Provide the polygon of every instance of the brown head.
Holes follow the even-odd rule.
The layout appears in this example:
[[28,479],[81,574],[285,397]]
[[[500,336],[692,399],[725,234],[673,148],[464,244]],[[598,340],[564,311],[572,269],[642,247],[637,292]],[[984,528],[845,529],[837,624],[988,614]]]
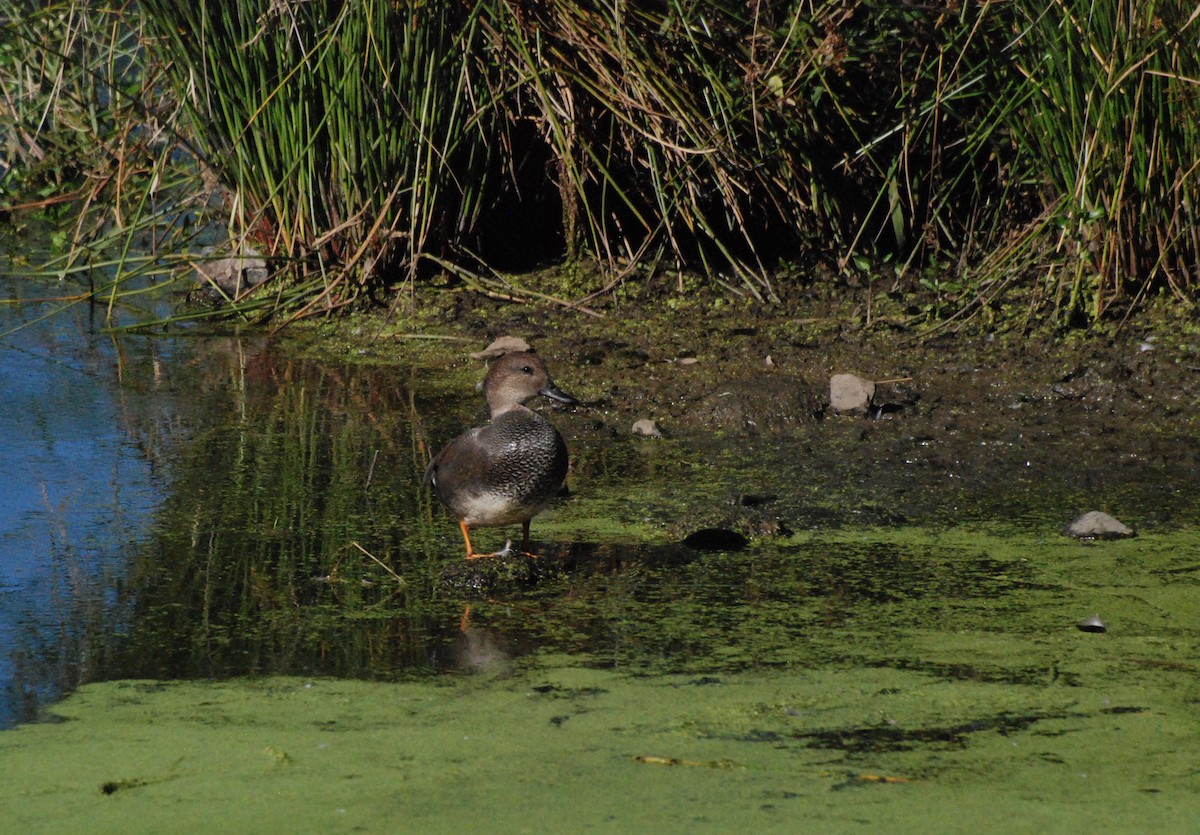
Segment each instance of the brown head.
[[542,360],[532,352],[507,353],[493,363],[483,382],[483,392],[493,418],[540,395],[566,403],[576,403],[576,399],[558,389],[552,381]]

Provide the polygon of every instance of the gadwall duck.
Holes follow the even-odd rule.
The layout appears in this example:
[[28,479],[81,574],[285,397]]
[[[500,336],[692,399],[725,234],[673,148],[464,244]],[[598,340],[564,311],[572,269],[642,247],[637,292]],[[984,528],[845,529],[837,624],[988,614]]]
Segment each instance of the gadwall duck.
[[471,542],[470,527],[500,527],[520,522],[522,526],[522,550],[528,554],[530,521],[563,488],[568,468],[568,451],[561,435],[546,419],[523,405],[539,394],[570,405],[578,401],[555,386],[539,356],[531,352],[508,353],[494,362],[484,379],[483,390],[491,415],[491,424],[471,429],[455,438],[432,460],[424,474],[424,483],[432,483],[440,499],[457,516],[466,545],[467,559],[505,554],[507,550],[491,554],[476,554]]

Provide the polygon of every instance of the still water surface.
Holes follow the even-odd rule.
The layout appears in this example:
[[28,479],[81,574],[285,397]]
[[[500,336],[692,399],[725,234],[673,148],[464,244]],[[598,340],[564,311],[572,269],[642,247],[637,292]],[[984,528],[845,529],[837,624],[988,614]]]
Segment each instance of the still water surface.
[[36,717],[41,707],[83,682],[114,677],[205,677],[268,672],[319,672],[390,677],[408,670],[436,670],[440,664],[423,612],[440,607],[424,592],[423,603],[405,605],[411,588],[389,567],[421,531],[430,534],[428,498],[416,494],[414,474],[428,454],[401,400],[409,395],[396,371],[281,359],[263,339],[189,335],[171,337],[105,333],[101,312],[87,305],[37,301],[45,287],[5,278],[0,293],[13,302],[0,306],[0,427],[5,441],[0,451],[0,727]]
[[[101,334],[93,307],[31,302],[0,306],[0,420],[0,604],[0,726],[35,716],[39,705],[88,675],[91,662],[84,635],[88,621],[120,622],[124,617],[119,589],[130,558],[164,492],[162,452],[154,442],[171,422],[172,398],[157,390],[155,371],[174,360],[169,341],[111,337]],[[8,301],[53,294],[59,290],[5,277],[0,280],[0,297]],[[43,319],[51,309],[63,311]]]
[[[455,524],[418,483],[431,451],[483,416],[474,382],[477,364],[423,366],[398,347],[379,364],[305,360],[295,344],[282,351],[262,337],[106,334],[94,308],[30,301],[0,306],[0,428],[6,441],[0,448],[0,724],[32,719],[45,704],[83,682],[115,678],[213,678],[278,673],[392,680],[487,668],[530,652],[560,652],[600,667],[678,673],[857,663],[970,679],[1044,681],[1054,659],[995,658],[981,671],[970,657],[934,662],[929,648],[895,649],[914,635],[953,644],[966,632],[1010,637],[1015,650],[1027,636],[1072,635],[1076,619],[1131,604],[1141,623],[1163,621],[1192,648],[1195,636],[1179,611],[1138,604],[1118,588],[1126,571],[1172,594],[1191,593],[1195,562],[1194,438],[1162,436],[1142,471],[1114,470],[1076,456],[1078,441],[1098,435],[1085,419],[1038,447],[968,441],[951,452],[896,423],[875,433],[882,450],[868,450],[854,421],[813,425],[802,438],[637,440],[612,429],[602,408],[552,414],[572,446],[572,480],[583,494],[538,516],[533,532],[547,558],[532,566],[466,565]],[[1056,530],[1087,502],[1120,507],[1145,534],[1136,544],[1091,549],[1062,539]],[[726,524],[733,513],[743,526],[780,517],[787,523],[745,551],[699,550],[679,544],[687,530]],[[37,285],[7,279],[1,290],[11,300],[43,292]],[[737,508],[730,502],[749,493],[769,502],[765,509]],[[944,469],[964,451],[978,450],[980,462]],[[1034,454],[1081,466],[1027,466]],[[501,546],[504,534],[482,531],[481,547]],[[1154,562],[1128,562],[1130,553],[1154,553]],[[569,367],[556,374],[572,387]]]

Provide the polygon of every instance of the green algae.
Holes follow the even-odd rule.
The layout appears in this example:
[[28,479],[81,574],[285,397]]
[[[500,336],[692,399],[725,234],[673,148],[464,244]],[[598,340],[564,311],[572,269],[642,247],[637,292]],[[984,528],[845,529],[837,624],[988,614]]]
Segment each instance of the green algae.
[[[533,587],[473,601],[460,632],[458,609],[443,612],[457,648],[458,675],[396,683],[277,677],[185,682],[121,681],[86,686],[52,710],[56,722],[24,726],[0,735],[1,799],[7,825],[22,831],[447,831],[728,831],[738,826],[767,831],[886,829],[890,831],[1187,831],[1200,808],[1194,753],[1200,743],[1200,607],[1196,606],[1200,536],[1184,530],[1092,545],[1003,523],[940,529],[901,527],[805,531],[733,553],[688,554],[666,545],[581,547]],[[1075,624],[1094,611],[1109,624],[1105,633],[1083,632]]]
[[1194,754],[1200,733],[1194,702],[1082,663],[1079,681],[1069,686],[1059,679],[1023,684],[943,677],[924,671],[834,666],[707,676],[647,676],[578,666],[580,659],[542,654],[496,673],[433,683],[383,684],[324,679],[272,678],[211,683],[122,681],[87,686],[54,709],[58,723],[25,726],[0,736],[0,760],[7,776],[0,789],[7,827],[22,831],[464,831],[726,831],[745,827],[766,831],[886,829],[890,831],[1082,831],[1184,831],[1200,808]]

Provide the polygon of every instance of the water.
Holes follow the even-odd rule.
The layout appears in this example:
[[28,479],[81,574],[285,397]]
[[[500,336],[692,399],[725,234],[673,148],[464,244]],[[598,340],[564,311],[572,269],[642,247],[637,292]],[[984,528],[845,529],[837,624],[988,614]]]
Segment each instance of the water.
[[[115,339],[99,333],[94,308],[77,304],[38,322],[49,310],[65,307],[62,302],[0,304],[0,332],[9,332],[0,342],[0,474],[0,685],[0,727],[35,716],[40,706],[91,674],[85,634],[91,621],[121,621],[119,587],[130,557],[164,493],[160,453],[152,445],[155,425],[170,418],[170,399],[156,394],[152,370],[170,362],[168,343],[140,338]],[[46,294],[46,287],[5,277],[0,280],[0,298],[11,300]]]
[[417,489],[429,452],[431,424],[442,439],[472,394],[469,384],[447,411],[443,381],[410,367],[307,361],[260,336],[238,337],[192,331],[151,335],[104,333],[103,309],[38,299],[73,291],[5,277],[0,294],[23,303],[0,306],[0,383],[6,396],[0,406],[0,469],[7,483],[0,500],[0,727],[36,718],[46,706],[84,682],[120,678],[207,678],[264,673],[327,674],[371,678],[424,677],[455,666],[454,641],[463,603],[439,594],[443,534],[453,530],[434,510],[431,496]]
[[[535,564],[463,562],[458,528],[419,481],[431,453],[463,427],[483,419],[474,364],[447,367],[446,354],[406,344],[378,349],[388,362],[310,360],[299,345],[277,345],[264,337],[107,335],[87,305],[38,321],[48,304],[0,307],[9,324],[32,323],[0,342],[5,446],[0,451],[9,487],[0,498],[0,642],[4,724],[36,717],[43,706],[83,682],[112,679],[218,679],[267,673],[409,680],[495,667],[532,653],[567,653],[587,664],[652,672],[703,674],[860,658],[863,663],[923,667],[926,659],[877,659],[874,651],[911,628],[1033,630],[1067,628],[1102,603],[1083,594],[1075,609],[1030,607],[1041,586],[1088,587],[1088,573],[1045,579],[1038,569],[1067,547],[1056,531],[1071,515],[1081,479],[1092,485],[1090,501],[1119,503],[1139,522],[1177,529],[1197,512],[1183,485],[1190,476],[1159,455],[1153,477],[1081,464],[1030,471],[1025,448],[1006,456],[968,437],[951,451],[929,437],[912,438],[902,421],[873,425],[869,439],[853,421],[798,427],[796,436],[739,443],[708,435],[652,442],[612,432],[603,407],[552,413],[572,445],[574,497],[539,515],[532,530],[546,558]],[[747,551],[704,551],[680,545],[689,530],[733,525],[757,537]],[[1020,681],[1046,673],[1025,663],[986,672],[959,658],[935,669]],[[1176,585],[1186,580],[1190,545],[1179,541],[1180,560],[1153,565]],[[1048,460],[1071,461],[1071,432],[1038,448]],[[975,449],[981,460],[952,467],[972,477],[951,479],[938,459],[959,461]],[[480,548],[500,547],[504,532],[479,531]],[[763,507],[735,506],[733,498],[758,493]],[[31,284],[9,281],[7,295],[38,292]],[[579,382],[563,367],[564,386]]]

